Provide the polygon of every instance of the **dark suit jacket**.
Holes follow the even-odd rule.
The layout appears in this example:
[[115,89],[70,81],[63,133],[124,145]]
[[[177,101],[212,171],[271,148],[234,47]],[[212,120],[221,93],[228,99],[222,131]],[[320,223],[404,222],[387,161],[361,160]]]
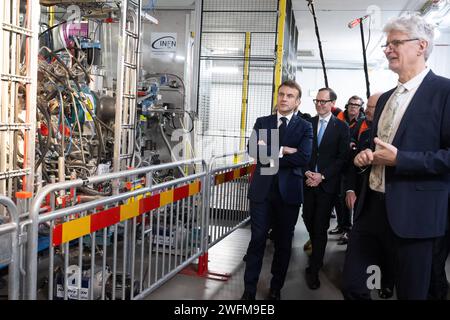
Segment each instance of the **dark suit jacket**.
[[299,117],[305,120],[309,120],[311,117],[312,116],[308,113],[303,113],[299,111],[298,110],[297,114]]
[[352,150],[350,159],[348,165],[348,170],[345,177],[345,190],[353,190],[357,195],[361,188],[364,175],[362,173],[360,168],[358,168],[353,164],[354,158],[358,153],[365,149],[370,148],[371,144],[370,142],[371,130],[369,129],[361,133],[361,135],[358,140],[356,146],[356,150]]
[[[417,90],[402,119],[392,143],[398,149],[397,158],[397,163],[395,167],[386,167],[385,186],[386,206],[389,223],[397,236],[404,238],[428,238],[441,236],[445,232],[448,204],[448,178],[450,171],[450,80],[436,75],[430,71]],[[378,101],[371,133],[371,142],[376,135],[379,119],[387,101],[395,89],[392,89],[381,96]],[[355,214],[355,222],[361,213],[368,188],[368,179],[371,171],[367,169],[359,201]],[[374,151],[374,142],[370,146]]]
[[349,127],[345,122],[341,121],[332,115],[324,133],[320,146],[318,148],[317,139],[317,132],[319,117],[317,116],[310,119],[313,127],[313,133],[314,137],[313,142],[313,152],[307,170],[314,171],[317,163],[318,170],[326,179],[318,186],[328,193],[334,193],[338,192],[340,176],[348,160],[349,150]]
[[[297,148],[297,152],[290,155],[284,155],[279,161],[278,179],[279,183],[279,188],[283,201],[289,204],[296,204],[300,205],[303,201],[303,173],[302,168],[306,166],[311,156],[312,142],[312,131],[311,124],[294,114],[291,119],[286,129],[281,145],[290,147]],[[261,202],[268,198],[273,178],[277,175],[261,175],[261,166],[267,167],[270,165],[262,165],[259,157],[255,154],[251,154],[253,148],[249,148],[250,156],[258,160],[255,170],[249,189],[248,198],[253,201],[257,202]],[[260,140],[259,129],[277,129],[277,114],[258,118],[255,123],[250,141],[256,141]],[[272,142],[269,130],[266,141],[267,148],[258,147],[257,150],[264,153],[271,148]],[[278,158],[279,147],[275,154],[270,156]]]

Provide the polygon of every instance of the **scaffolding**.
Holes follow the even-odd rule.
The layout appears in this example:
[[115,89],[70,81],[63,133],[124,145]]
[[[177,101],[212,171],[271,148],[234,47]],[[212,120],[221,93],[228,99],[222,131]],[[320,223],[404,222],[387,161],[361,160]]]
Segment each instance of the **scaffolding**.
[[[117,85],[116,106],[115,127],[114,161],[113,166],[114,172],[129,169],[132,165],[134,153],[136,125],[137,121],[136,117],[137,95],[137,83],[139,75],[140,63],[139,51],[141,46],[141,40],[140,38],[142,23],[141,24],[142,4],[142,0],[128,0],[121,3],[121,16],[119,26],[119,40],[117,68]],[[118,190],[117,185],[114,188],[116,194]]]
[[1,45],[0,54],[1,93],[0,106],[0,195],[15,198],[17,192],[32,194],[34,179],[35,136],[36,126],[36,103],[38,55],[39,9],[39,2],[30,0],[2,0],[0,7],[0,41]]

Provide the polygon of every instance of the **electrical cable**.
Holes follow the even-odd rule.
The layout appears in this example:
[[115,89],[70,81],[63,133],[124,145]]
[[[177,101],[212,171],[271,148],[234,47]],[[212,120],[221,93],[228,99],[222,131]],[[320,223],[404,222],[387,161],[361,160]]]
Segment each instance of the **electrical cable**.
[[[164,141],[166,145],[169,150],[171,157],[174,162],[178,161],[174,154],[171,146],[164,132],[163,125],[161,124],[159,124],[159,128]],[[177,166],[178,169],[182,175],[182,176],[186,176],[186,175],[180,166]]]

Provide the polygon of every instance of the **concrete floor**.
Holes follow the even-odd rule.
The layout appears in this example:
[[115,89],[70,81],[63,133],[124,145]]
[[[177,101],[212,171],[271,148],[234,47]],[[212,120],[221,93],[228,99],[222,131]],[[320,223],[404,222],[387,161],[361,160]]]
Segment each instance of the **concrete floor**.
[[[242,259],[246,252],[250,236],[250,228],[247,226],[237,230],[209,250],[209,270],[213,272],[230,273],[231,277],[226,281],[220,281],[182,274],[178,274],[148,296],[147,300],[235,300],[240,298],[244,290],[243,278],[245,263]],[[309,237],[303,222],[300,217],[294,233],[292,254],[288,272],[284,287],[281,292],[281,299],[286,300],[343,300],[340,290],[339,290],[346,246],[337,245],[338,236],[329,236],[323,267],[319,275],[322,286],[317,290],[311,290],[307,287],[304,275],[304,271],[307,264],[307,257],[303,250],[303,246]],[[273,252],[273,244],[268,239],[256,297],[257,300],[264,299],[268,292],[271,278],[270,269]],[[450,275],[450,257],[446,265],[447,275]],[[336,220],[332,219],[330,228],[335,228]],[[375,291],[371,296],[375,300],[379,299]],[[447,299],[450,299],[450,291]]]
[[[249,226],[237,230],[209,250],[209,271],[232,274],[228,281],[219,281],[181,274],[177,275],[148,296],[147,300],[170,300],[174,299],[201,300],[231,300],[240,299],[244,289],[243,277],[245,264],[242,259],[245,254],[250,238],[250,229]],[[285,300],[341,300],[342,296],[339,290],[340,284],[340,275],[342,271],[344,257],[346,246],[337,246],[338,236],[330,236],[329,239],[323,268],[319,275],[321,283],[320,290],[311,290],[307,287],[304,276],[304,271],[307,264],[307,257],[303,250],[303,246],[308,238],[303,222],[300,217],[294,233],[292,255],[285,285],[281,293],[281,298]],[[271,278],[270,269],[273,252],[273,244],[268,239],[256,299],[264,299],[268,292]],[[336,220],[332,220],[333,228]]]

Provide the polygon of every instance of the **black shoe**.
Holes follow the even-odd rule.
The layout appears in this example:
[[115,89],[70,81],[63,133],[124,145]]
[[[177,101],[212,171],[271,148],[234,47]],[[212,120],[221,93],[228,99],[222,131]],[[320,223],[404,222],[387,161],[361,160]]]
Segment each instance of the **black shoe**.
[[333,235],[342,234],[344,231],[339,227],[337,227],[333,229],[328,232],[328,234]]
[[337,243],[339,245],[347,245],[348,243],[349,237],[347,232],[344,232],[340,238],[339,239]]
[[305,271],[305,278],[308,286],[311,290],[315,290],[319,288],[320,286],[320,281],[317,272],[313,272],[310,268],[311,267],[307,267]]
[[270,289],[269,295],[267,296],[266,300],[280,300],[280,290]]
[[240,300],[255,300],[255,294],[253,294],[247,291],[244,291],[244,292]]
[[378,296],[383,299],[390,299],[393,295],[393,289],[386,287],[384,287],[379,290],[378,291]]

